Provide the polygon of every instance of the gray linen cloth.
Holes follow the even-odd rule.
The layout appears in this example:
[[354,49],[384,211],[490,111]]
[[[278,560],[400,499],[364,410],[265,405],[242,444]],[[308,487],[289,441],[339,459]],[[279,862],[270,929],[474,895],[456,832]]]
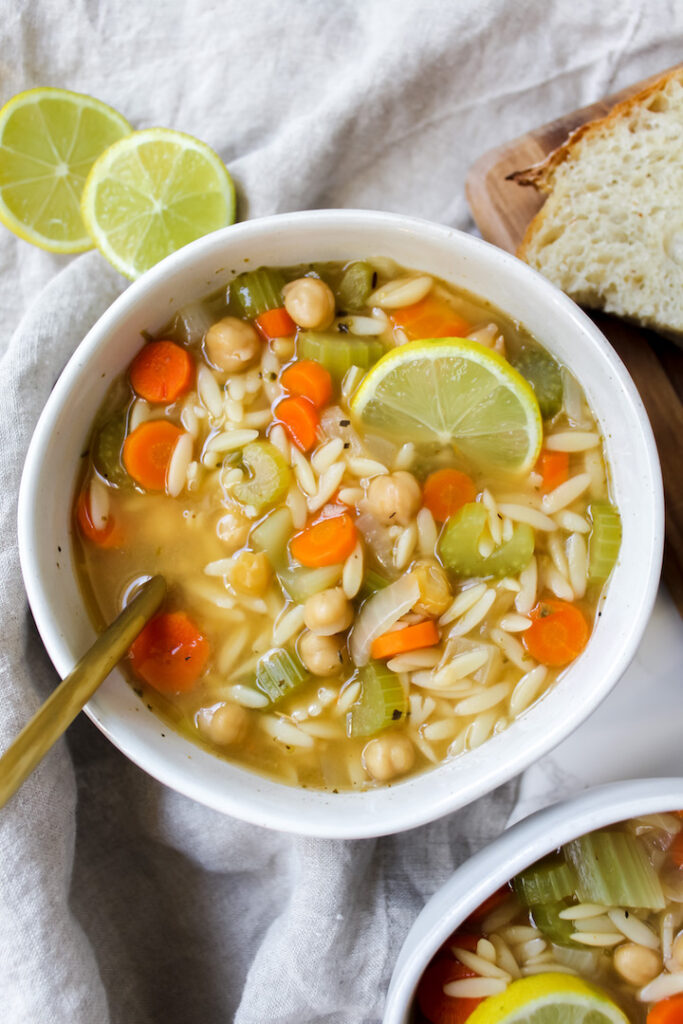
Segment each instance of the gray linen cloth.
[[[466,169],[485,149],[679,60],[683,15],[681,3],[484,0],[406,2],[158,0],[154,5],[88,0],[5,0],[0,21],[0,100],[32,86],[50,84],[92,93],[118,107],[137,128],[159,123],[195,133],[217,149],[238,182],[241,218],[300,208],[353,206],[394,210],[471,228],[463,192]],[[216,814],[166,789],[128,762],[82,716],[0,815],[0,1021],[4,1024],[181,1024],[196,1022],[360,1024],[379,1020],[393,962],[406,932],[425,900],[463,859],[502,830],[515,802],[514,782],[448,819],[396,837],[356,842],[317,841],[268,832]],[[94,252],[71,261],[35,250],[3,230],[0,235],[1,377],[4,415],[0,419],[0,597],[4,635],[0,651],[0,750],[4,748],[57,681],[28,612],[20,575],[16,539],[16,500],[23,459],[33,427],[54,381],[78,342],[126,283]]]

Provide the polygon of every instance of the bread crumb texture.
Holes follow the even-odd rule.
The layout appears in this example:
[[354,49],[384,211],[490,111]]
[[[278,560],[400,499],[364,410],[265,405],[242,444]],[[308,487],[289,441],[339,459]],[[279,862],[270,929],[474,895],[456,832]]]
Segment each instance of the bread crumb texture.
[[531,222],[517,254],[582,305],[601,309],[668,333],[683,334],[683,67],[670,73],[638,95],[616,106],[607,117],[583,126],[567,143],[525,177],[549,195],[542,209]]

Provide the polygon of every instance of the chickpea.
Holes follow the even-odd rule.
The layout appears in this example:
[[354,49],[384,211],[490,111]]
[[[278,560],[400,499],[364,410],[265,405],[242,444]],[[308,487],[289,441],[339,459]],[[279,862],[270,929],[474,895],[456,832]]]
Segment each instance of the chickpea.
[[345,631],[350,625],[353,618],[353,607],[346,597],[341,586],[324,590],[308,598],[304,606],[304,621],[310,631],[320,636],[330,636]]
[[268,558],[264,552],[257,552],[243,551],[236,557],[231,566],[228,576],[230,583],[236,590],[252,596],[261,596],[267,588],[270,581],[271,573],[270,564]]
[[207,739],[219,746],[230,746],[241,742],[246,735],[249,724],[249,712],[238,704],[224,703],[214,708],[202,708],[198,714],[197,719],[198,727]]
[[284,287],[282,292],[286,310],[298,326],[309,329],[323,329],[330,326],[334,318],[335,310],[335,297],[328,285],[320,279],[311,277],[303,277],[289,283]]
[[680,969],[683,969],[683,930],[676,937],[673,943],[672,950],[672,958],[676,963]]
[[298,652],[305,666],[314,676],[330,676],[338,673],[344,664],[343,651],[343,638],[336,636],[319,635],[312,632],[305,632],[299,639]]
[[363,750],[363,762],[366,770],[376,781],[385,782],[409,771],[413,764],[415,755],[412,743],[408,737],[401,733],[387,733],[370,741]]
[[204,343],[206,355],[210,363],[218,369],[233,373],[242,372],[252,364],[259,354],[261,347],[261,341],[257,331],[251,324],[235,317],[228,316],[213,324],[207,332]]
[[647,947],[631,942],[619,945],[614,954],[613,961],[616,970],[627,983],[639,987],[644,986],[654,978],[662,970],[662,962],[659,953]]
[[420,591],[420,598],[412,610],[418,614],[429,616],[440,616],[449,606],[452,600],[452,593],[449,581],[446,573],[436,561],[427,559],[416,562],[411,572],[412,577],[417,581]]
[[245,544],[251,525],[250,521],[244,517],[240,511],[230,511],[221,517],[216,527],[218,536],[227,546],[229,553],[234,552]]
[[369,485],[367,495],[367,508],[379,520],[388,525],[399,524],[405,526],[413,519],[420,507],[422,499],[420,486],[412,474],[404,471],[398,471],[390,475],[379,476],[372,479]]

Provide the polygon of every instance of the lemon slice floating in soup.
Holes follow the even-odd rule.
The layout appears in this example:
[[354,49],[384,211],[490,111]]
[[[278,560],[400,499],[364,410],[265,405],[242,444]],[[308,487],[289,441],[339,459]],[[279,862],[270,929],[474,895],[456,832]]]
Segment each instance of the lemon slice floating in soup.
[[19,237],[44,249],[60,253],[79,252],[93,247],[81,215],[80,198],[87,175],[96,159],[108,146],[132,132],[129,123],[111,107],[89,96],[53,88],[39,88],[20,93],[7,102],[0,112],[0,221]]
[[550,972],[513,981],[503,993],[486,998],[474,1011],[468,1019],[468,1024],[561,1024],[628,1024],[628,1018],[619,1008],[601,989],[577,977],[554,972]]
[[201,236],[233,223],[235,215],[235,195],[233,182],[226,168],[216,153],[202,142],[186,134],[162,128],[152,128],[131,134],[106,150],[93,166],[84,189],[81,203],[83,218],[95,243],[105,257],[126,277],[135,278],[168,255]]
[[364,429],[419,442],[453,443],[460,452],[473,463],[521,474],[530,471],[538,456],[542,440],[542,420],[536,396],[527,381],[501,356],[473,341],[451,338],[417,341],[395,348],[382,357],[367,374],[351,403],[352,414]]

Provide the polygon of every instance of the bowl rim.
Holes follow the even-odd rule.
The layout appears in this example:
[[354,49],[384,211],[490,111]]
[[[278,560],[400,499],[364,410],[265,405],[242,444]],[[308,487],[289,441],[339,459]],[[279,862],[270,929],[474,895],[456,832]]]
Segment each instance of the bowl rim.
[[[181,766],[146,748],[132,749],[89,703],[85,709],[90,718],[121,751],[146,772],[181,793],[215,809],[258,825],[325,838],[365,838],[402,831],[432,821],[469,803],[521,772],[573,731],[602,701],[631,661],[651,613],[658,587],[663,543],[663,498],[659,463],[651,428],[636,388],[618,356],[592,321],[565,295],[534,270],[510,254],[458,229],[399,214],[360,210],[319,210],[282,214],[247,221],[207,235],[166,258],[126,288],[94,324],[68,361],[43,409],[30,442],[20,486],[18,509],[18,527],[21,568],[31,609],[46,649],[61,675],[67,673],[76,659],[53,621],[32,539],[40,527],[37,514],[40,502],[39,478],[43,467],[43,454],[55,416],[67,404],[77,378],[105,346],[117,323],[158,288],[169,287],[177,275],[212,257],[217,267],[225,249],[286,230],[358,230],[369,240],[374,230],[417,235],[436,245],[454,245],[463,257],[486,262],[526,290],[532,288],[555,313],[594,350],[628,398],[635,417],[629,421],[629,429],[644,454],[652,485],[649,548],[638,601],[631,617],[629,638],[614,654],[607,686],[603,680],[563,722],[550,722],[542,735],[527,735],[513,756],[489,760],[463,792],[448,792],[436,799],[416,801],[410,792],[418,781],[449,767],[443,764],[388,788],[330,796],[329,792],[306,790],[308,804],[292,808],[282,795],[302,792],[300,788],[262,779],[263,791],[275,787],[271,797],[255,807],[228,788],[218,792]],[[370,803],[367,793],[373,793],[382,813],[362,807]],[[337,812],[343,805],[352,807],[343,825]],[[516,722],[504,734],[489,741],[484,747],[509,734]],[[395,799],[399,791],[408,799]]]
[[531,814],[508,828],[497,838],[462,863],[429,900],[412,925],[399,952],[390,982],[382,1020],[383,1024],[407,1024],[417,984],[433,955],[455,930],[484,900],[518,873],[563,844],[588,832],[640,815],[674,810],[683,805],[683,777],[661,777],[618,781],[591,788],[577,796],[553,804]]

